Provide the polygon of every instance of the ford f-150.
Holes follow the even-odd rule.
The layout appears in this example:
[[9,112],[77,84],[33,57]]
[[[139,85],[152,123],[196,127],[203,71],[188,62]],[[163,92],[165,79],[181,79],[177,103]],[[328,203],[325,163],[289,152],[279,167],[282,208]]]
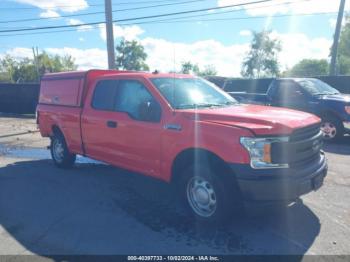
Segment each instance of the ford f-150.
[[291,203],[302,195],[317,189],[321,186],[327,171],[327,163],[322,148],[321,121],[317,116],[299,111],[266,106],[241,104],[219,88],[202,79],[188,75],[151,73],[110,70],[91,70],[86,72],[74,72],[47,74],[42,78],[39,102],[37,109],[37,119],[42,137],[51,137],[50,149],[53,161],[60,168],[72,167],[78,154],[159,179],[172,184],[183,198],[185,204],[193,215],[202,221],[217,222],[229,218],[244,201],[252,201],[260,203],[273,202]]

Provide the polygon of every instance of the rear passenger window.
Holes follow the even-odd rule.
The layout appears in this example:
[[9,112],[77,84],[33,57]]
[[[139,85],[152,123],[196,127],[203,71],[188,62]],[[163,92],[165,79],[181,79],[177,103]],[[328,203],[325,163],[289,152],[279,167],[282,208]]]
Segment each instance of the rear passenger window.
[[94,109],[101,110],[111,111],[114,109],[115,97],[117,89],[118,81],[114,80],[103,80],[98,82],[95,88],[95,89],[92,101],[92,106]]

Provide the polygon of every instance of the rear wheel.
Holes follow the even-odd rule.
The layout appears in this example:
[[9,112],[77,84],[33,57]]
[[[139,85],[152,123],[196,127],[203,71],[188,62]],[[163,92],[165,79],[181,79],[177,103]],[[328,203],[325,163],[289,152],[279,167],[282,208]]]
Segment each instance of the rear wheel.
[[235,212],[241,212],[241,201],[236,187],[222,175],[217,173],[211,168],[200,166],[196,168],[194,166],[190,166],[183,171],[181,178],[181,193],[183,202],[191,214],[197,221],[210,224],[220,224],[229,220]]
[[62,134],[58,133],[56,133],[51,139],[51,144],[50,149],[52,158],[56,166],[60,168],[71,168],[74,164],[76,157],[76,155],[69,152],[69,151],[64,138]]
[[321,130],[322,131],[324,140],[329,141],[334,141],[340,139],[344,134],[344,128],[341,122],[337,118],[330,116],[322,119]]

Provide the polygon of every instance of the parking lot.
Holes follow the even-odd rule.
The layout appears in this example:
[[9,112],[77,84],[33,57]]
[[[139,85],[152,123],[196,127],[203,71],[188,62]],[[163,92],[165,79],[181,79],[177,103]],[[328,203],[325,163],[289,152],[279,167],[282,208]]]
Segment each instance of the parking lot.
[[33,132],[36,128],[35,119],[15,116],[0,115],[0,255],[12,254],[38,254],[46,256],[64,254],[243,254],[308,254],[327,255],[350,254],[350,137],[345,137],[340,143],[324,145],[329,163],[329,171],[323,187],[319,190],[302,197],[302,201],[282,210],[271,209],[251,210],[249,215],[237,214],[237,218],[228,226],[216,229],[204,229],[195,222],[186,218],[181,208],[176,206],[168,186],[162,182],[81,157],[73,170],[61,170],[54,167],[47,149],[50,140],[41,138],[39,133]]

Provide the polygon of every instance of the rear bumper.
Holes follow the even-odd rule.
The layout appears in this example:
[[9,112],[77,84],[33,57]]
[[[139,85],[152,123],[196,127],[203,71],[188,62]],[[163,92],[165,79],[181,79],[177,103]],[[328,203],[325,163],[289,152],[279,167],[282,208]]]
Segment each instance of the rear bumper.
[[263,201],[270,202],[277,201],[290,202],[295,200],[302,195],[318,189],[322,186],[325,177],[327,173],[328,167],[324,153],[322,152],[319,158],[311,163],[308,163],[302,166],[284,169],[253,169],[248,165],[243,165],[231,164],[230,166],[235,174],[242,194],[245,201]]

